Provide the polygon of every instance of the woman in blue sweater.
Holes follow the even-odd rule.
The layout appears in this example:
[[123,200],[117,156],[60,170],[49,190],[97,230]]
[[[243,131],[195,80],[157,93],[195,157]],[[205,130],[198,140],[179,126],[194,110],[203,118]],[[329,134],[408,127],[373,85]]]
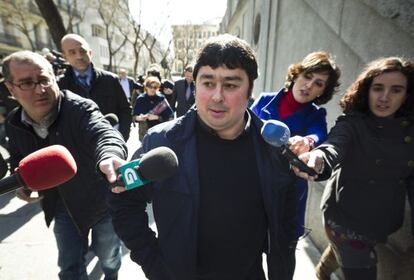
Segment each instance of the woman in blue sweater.
[[[292,136],[289,141],[289,147],[296,155],[307,152],[324,141],[327,136],[326,109],[317,106],[327,103],[331,98],[339,86],[340,71],[331,56],[325,52],[320,51],[308,54],[301,62],[289,66],[284,88],[282,88],[279,92],[263,93],[256,99],[251,108],[262,120],[276,119],[283,122],[289,127]],[[304,220],[308,188],[307,182],[302,179],[298,179],[297,184],[297,238],[304,234]]]

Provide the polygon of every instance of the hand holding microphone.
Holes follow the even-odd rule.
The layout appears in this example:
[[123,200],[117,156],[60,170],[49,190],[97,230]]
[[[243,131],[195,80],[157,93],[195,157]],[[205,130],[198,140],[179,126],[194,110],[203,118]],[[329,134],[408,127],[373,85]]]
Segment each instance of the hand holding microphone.
[[[151,150],[146,153],[139,159],[134,160],[130,162],[118,161],[113,165],[114,169],[107,173],[100,167],[101,171],[107,174],[107,178],[112,187],[112,192],[117,193],[137,188],[152,182],[156,182],[161,181],[170,177],[178,170],[178,160],[176,155],[170,148],[161,146]],[[116,175],[116,171],[120,173]]]
[[55,187],[69,180],[76,174],[77,170],[76,163],[69,151],[64,147],[60,145],[54,145],[39,150],[30,154],[21,160],[14,174],[0,180],[0,195],[7,193],[11,191],[22,187],[30,189],[32,191],[37,191],[44,190]]
[[[306,164],[310,168],[311,168],[316,171],[317,174],[321,174],[323,172],[324,168],[324,163],[323,152],[319,150],[315,150],[301,154],[298,158]],[[298,168],[293,166],[293,170],[298,177],[304,178],[304,179],[313,181],[316,177],[315,175],[307,174],[309,173],[303,171]]]
[[262,136],[266,142],[273,146],[280,148],[281,152],[286,158],[293,167],[297,168],[299,172],[304,172],[309,176],[316,177],[317,173],[315,169],[311,168],[307,165],[294,154],[287,146],[290,136],[290,131],[286,124],[282,122],[275,120],[269,120],[265,121],[261,131]]

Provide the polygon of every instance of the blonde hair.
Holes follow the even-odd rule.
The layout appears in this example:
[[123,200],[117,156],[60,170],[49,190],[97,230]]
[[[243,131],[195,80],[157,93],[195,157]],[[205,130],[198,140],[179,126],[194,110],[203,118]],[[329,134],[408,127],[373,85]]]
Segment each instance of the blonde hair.
[[144,86],[147,88],[154,85],[155,84],[159,89],[161,85],[161,84],[158,78],[153,76],[150,76],[146,78],[144,82]]

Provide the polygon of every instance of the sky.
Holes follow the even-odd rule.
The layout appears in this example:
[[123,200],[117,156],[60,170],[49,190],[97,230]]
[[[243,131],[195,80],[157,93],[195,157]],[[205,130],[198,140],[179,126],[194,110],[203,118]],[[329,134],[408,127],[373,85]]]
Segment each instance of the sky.
[[142,27],[151,32],[154,36],[158,37],[161,33],[161,38],[167,42],[171,36],[171,31],[170,26],[177,24],[185,24],[189,23],[198,24],[202,23],[207,20],[213,19],[219,17],[223,17],[225,13],[227,2],[226,0],[129,0],[130,7],[130,11],[137,21],[141,23]]

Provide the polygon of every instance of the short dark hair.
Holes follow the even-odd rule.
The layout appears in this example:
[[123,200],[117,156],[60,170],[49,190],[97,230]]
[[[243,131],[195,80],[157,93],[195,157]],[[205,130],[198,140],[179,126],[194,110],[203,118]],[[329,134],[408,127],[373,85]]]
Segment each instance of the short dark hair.
[[195,81],[198,73],[198,72],[202,66],[209,66],[214,69],[221,66],[225,66],[230,69],[234,69],[239,68],[245,71],[249,80],[249,98],[252,92],[254,81],[258,76],[258,64],[253,50],[246,41],[229,34],[225,34],[210,38],[199,52],[196,61],[194,68],[193,75]]
[[293,64],[289,66],[288,71],[285,82],[285,89],[288,90],[292,89],[295,81],[299,74],[304,73],[304,74],[311,73],[327,73],[329,77],[328,78],[324,92],[318,97],[313,100],[314,104],[321,105],[327,103],[331,99],[333,95],[338,89],[340,85],[339,80],[341,73],[339,68],[330,54],[326,52],[322,51],[316,51],[308,54],[301,62]]
[[21,64],[30,64],[38,66],[41,68],[46,70],[50,77],[54,79],[55,77],[52,66],[46,58],[39,54],[28,50],[24,50],[22,51],[18,51],[11,54],[4,58],[3,61],[2,73],[5,80],[10,82],[14,79],[11,75],[10,67],[10,63],[13,62]]
[[193,66],[191,65],[189,65],[184,68],[184,72],[193,72]]
[[407,98],[396,113],[397,116],[401,116],[414,115],[414,61],[409,60],[401,57],[389,57],[387,58],[380,58],[369,63],[355,81],[350,87],[340,101],[340,105],[342,108],[344,113],[356,112],[360,112],[364,113],[369,111],[369,91],[374,78],[384,73],[399,72],[403,74],[407,79],[407,91],[406,89]]

